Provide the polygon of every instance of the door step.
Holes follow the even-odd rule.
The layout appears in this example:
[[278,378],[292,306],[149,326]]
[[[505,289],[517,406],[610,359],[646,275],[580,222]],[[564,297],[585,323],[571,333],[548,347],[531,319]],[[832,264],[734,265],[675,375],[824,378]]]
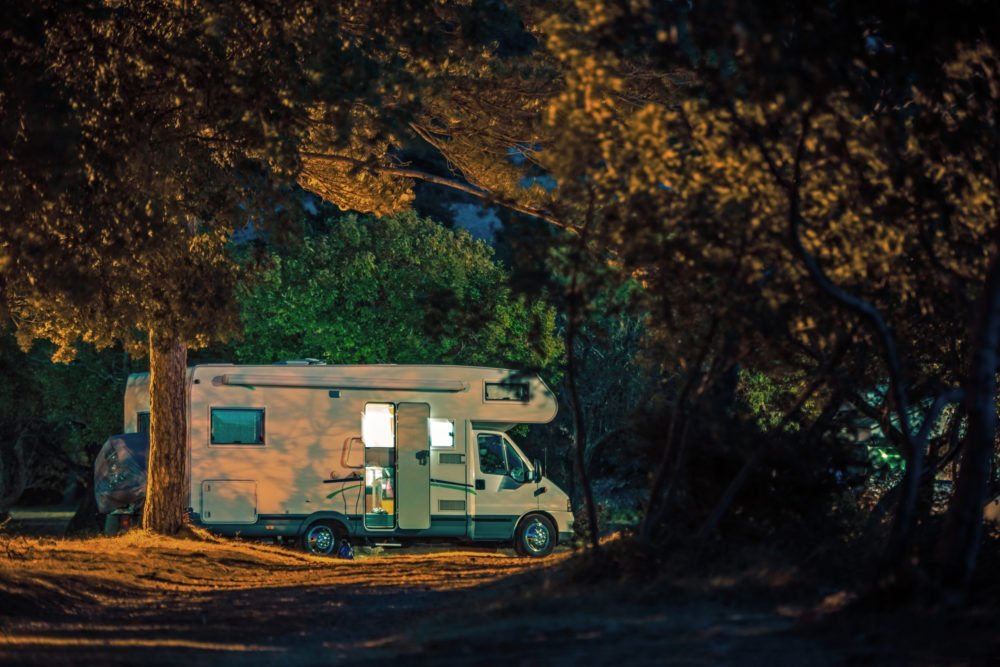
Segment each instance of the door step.
[[401,548],[402,544],[398,542],[376,542],[373,546],[380,547]]

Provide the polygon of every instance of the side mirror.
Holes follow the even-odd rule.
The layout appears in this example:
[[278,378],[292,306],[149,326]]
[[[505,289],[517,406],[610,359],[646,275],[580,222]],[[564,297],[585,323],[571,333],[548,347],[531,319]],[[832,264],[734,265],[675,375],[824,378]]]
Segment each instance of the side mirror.
[[537,482],[541,480],[543,476],[542,462],[537,458],[533,460],[533,481]]

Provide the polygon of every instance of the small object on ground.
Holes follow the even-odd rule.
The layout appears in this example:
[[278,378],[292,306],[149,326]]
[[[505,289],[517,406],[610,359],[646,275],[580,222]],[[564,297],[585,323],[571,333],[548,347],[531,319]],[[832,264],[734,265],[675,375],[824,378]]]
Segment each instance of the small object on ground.
[[348,540],[344,539],[341,543],[340,547],[338,551],[338,558],[352,560],[354,559],[354,551]]

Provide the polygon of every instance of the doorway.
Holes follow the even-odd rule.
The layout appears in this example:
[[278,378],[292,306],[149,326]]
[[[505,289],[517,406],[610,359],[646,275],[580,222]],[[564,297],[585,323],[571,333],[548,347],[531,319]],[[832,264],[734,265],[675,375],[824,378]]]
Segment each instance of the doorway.
[[395,444],[396,436],[395,405],[385,403],[370,403],[365,406],[362,422],[362,436],[365,454],[365,485],[364,494],[365,500],[364,525],[366,529],[391,529],[395,527],[395,461],[396,457]]
[[398,528],[423,530],[430,527],[430,447],[429,424],[430,406],[424,403],[368,403],[365,408],[362,424],[362,437],[365,447],[365,503],[364,526],[369,529],[389,529]]

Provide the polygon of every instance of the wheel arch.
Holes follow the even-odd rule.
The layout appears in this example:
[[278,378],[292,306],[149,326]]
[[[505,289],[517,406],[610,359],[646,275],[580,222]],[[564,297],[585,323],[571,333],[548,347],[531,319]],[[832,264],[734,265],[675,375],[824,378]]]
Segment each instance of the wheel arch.
[[[515,550],[519,556],[544,558],[550,555],[558,543],[558,524],[548,512],[537,510],[526,513],[520,518],[515,527],[513,544]],[[544,542],[537,541],[540,536],[535,526],[542,526],[545,532]]]
[[320,511],[312,514],[303,519],[298,528],[296,537],[300,538],[305,535],[310,528],[318,523],[338,524],[343,533],[348,536],[353,536],[353,531],[351,530],[352,520],[342,513],[329,511]]

